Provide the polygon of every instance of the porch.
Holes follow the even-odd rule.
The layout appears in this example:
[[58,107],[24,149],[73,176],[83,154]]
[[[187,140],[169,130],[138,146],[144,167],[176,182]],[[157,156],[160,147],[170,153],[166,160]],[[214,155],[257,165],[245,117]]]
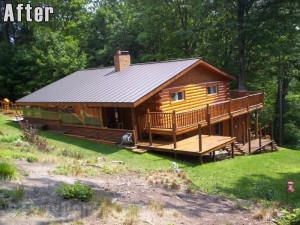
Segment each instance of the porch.
[[137,147],[160,152],[166,152],[173,153],[176,158],[178,154],[191,155],[199,157],[200,163],[203,163],[203,156],[211,153],[215,161],[216,157],[215,151],[221,149],[225,149],[226,146],[231,145],[232,149],[231,150],[231,157],[234,157],[233,148],[233,144],[236,138],[235,137],[219,136],[197,135],[178,141],[175,149],[173,144],[167,141],[159,140],[155,140],[150,147],[149,143],[140,141],[137,145]]
[[199,123],[204,127],[209,127],[213,124],[228,120],[232,118],[240,116],[244,114],[249,114],[264,107],[264,93],[262,92],[231,91],[231,98],[229,100],[214,104],[208,104],[205,106],[197,109],[181,112],[172,111],[174,112],[151,112],[148,110],[147,114],[138,118],[139,130],[139,137],[142,137],[142,133],[145,132],[150,136],[154,134],[169,135],[178,135],[196,130]]

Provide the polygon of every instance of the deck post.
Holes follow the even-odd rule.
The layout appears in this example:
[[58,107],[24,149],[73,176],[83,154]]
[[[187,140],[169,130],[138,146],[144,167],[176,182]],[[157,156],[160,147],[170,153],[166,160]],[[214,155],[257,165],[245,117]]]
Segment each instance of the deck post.
[[248,139],[250,140],[248,140],[249,154],[251,154],[251,128],[248,128]]
[[178,148],[177,147],[176,134],[176,124],[174,121],[172,124],[173,137],[173,141],[174,149]]
[[247,112],[249,112],[249,93],[247,93]]
[[213,152],[213,159],[215,163],[216,161],[216,155],[214,150]]
[[202,153],[199,157],[200,163],[201,164],[203,164],[203,158]]
[[198,128],[199,142],[199,152],[202,152],[202,136],[201,123],[198,123]]
[[258,113],[256,109],[255,114],[255,139],[259,138],[258,137]]
[[262,137],[262,132],[261,125],[259,122],[259,145],[260,149],[262,145],[261,141]]
[[209,112],[207,116],[208,118],[208,123],[207,127],[208,131],[208,135],[211,136],[211,117]]
[[134,132],[134,144],[136,144],[138,139],[138,134],[137,125],[135,112],[135,108],[131,108],[132,124],[132,125]]
[[149,143],[151,147],[153,143],[152,141],[152,137],[151,124],[151,116],[150,111],[151,110],[147,109],[147,115],[148,123],[147,121],[148,127],[149,139]]
[[246,141],[245,142],[246,137],[245,139],[245,132],[246,134],[245,129],[245,122],[242,122],[242,135],[243,145],[245,145]]
[[177,136],[177,125],[176,116],[176,112],[177,111],[173,110],[173,120],[172,125],[173,137],[174,149],[178,148],[177,147],[176,134]]
[[234,158],[234,143],[231,143],[231,150],[232,158]]
[[232,139],[234,136],[234,128],[233,117],[231,113],[230,116],[230,135]]

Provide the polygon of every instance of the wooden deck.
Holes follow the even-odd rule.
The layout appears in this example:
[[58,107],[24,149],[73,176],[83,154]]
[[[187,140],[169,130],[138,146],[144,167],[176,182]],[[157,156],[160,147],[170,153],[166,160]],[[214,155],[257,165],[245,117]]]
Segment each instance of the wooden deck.
[[194,136],[183,140],[177,141],[177,147],[175,150],[172,142],[171,142],[159,140],[154,140],[152,146],[149,145],[149,142],[140,142],[136,145],[140,148],[146,148],[150,150],[157,151],[174,153],[176,157],[176,154],[182,154],[200,156],[200,159],[203,155],[208,154],[214,152],[231,144],[234,143],[236,138],[234,136],[233,138],[225,136],[214,136],[202,135],[202,151],[199,151],[199,137],[200,136],[196,135]]
[[266,146],[270,145],[272,151],[275,150],[274,147],[274,141],[270,139],[263,139],[265,138],[261,139],[261,147],[259,143],[259,139],[252,140],[250,143],[250,151],[249,148],[249,142],[245,144],[245,145],[241,147],[241,150],[247,154],[251,154],[259,152],[261,152]]

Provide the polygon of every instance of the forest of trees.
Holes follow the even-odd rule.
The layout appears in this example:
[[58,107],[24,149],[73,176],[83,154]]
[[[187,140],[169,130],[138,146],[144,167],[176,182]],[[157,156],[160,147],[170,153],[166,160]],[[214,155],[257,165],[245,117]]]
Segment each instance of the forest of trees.
[[[113,65],[113,56],[117,49],[128,50],[131,54],[133,63],[195,57],[201,57],[225,71],[237,77],[237,82],[233,83],[231,88],[265,91],[265,98],[266,106],[260,115],[262,123],[268,123],[272,119],[277,140],[281,129],[283,134],[282,142],[289,145],[300,146],[300,18],[300,3],[296,0],[34,0],[30,1],[20,0],[0,0],[0,99],[6,97],[15,100],[73,72],[80,69]],[[31,22],[3,22],[3,16],[6,4],[10,3],[14,5],[29,2],[34,6],[51,6],[55,9],[50,21],[41,23]],[[279,123],[281,115],[283,120],[283,126]],[[278,112],[282,104],[282,115]]]

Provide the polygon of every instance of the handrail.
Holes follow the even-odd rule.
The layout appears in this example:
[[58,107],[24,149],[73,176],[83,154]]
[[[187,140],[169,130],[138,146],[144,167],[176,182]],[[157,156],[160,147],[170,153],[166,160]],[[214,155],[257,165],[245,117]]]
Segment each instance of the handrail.
[[147,116],[148,123],[148,127],[152,128],[165,129],[172,129],[172,123],[176,122],[176,129],[188,127],[195,126],[199,123],[206,122],[208,123],[211,119],[223,117],[225,118],[233,113],[235,113],[253,110],[253,108],[250,109],[249,107],[255,106],[263,103],[263,92],[258,92],[248,95],[248,91],[246,96],[241,97],[207,105],[200,108],[182,112],[152,112],[148,111]]

